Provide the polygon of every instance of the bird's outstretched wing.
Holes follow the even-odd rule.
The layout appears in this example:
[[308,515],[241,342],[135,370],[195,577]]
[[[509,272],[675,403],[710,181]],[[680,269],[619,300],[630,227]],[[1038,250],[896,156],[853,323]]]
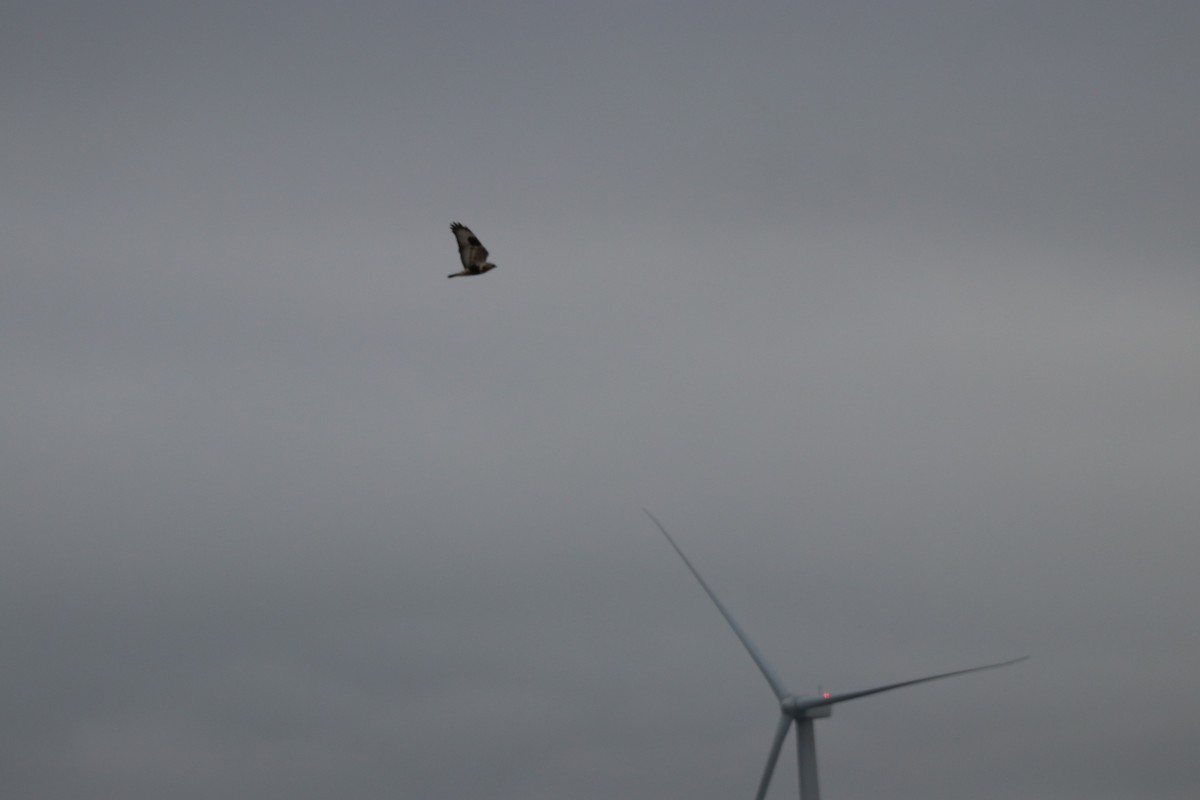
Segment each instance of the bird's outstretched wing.
[[452,222],[450,227],[456,238],[461,261],[464,268],[473,272],[479,272],[481,266],[487,262],[488,251],[470,229],[458,222]]

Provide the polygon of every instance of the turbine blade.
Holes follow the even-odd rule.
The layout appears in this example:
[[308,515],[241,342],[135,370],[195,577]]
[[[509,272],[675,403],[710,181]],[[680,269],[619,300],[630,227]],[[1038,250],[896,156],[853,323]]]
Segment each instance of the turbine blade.
[[764,676],[777,698],[782,701],[789,693],[762,654],[742,629],[657,518],[647,510],[642,509],[663,534],[684,562],[721,613],[749,653]]
[[756,800],[764,800],[784,741],[793,720],[787,715],[781,713],[768,757],[756,795]]
[[1022,657],[1002,662],[933,675],[868,689],[830,695],[826,697],[815,698],[810,701],[804,701],[799,704],[800,708],[813,708],[830,705],[892,690],[913,685],[964,674],[1006,666],[1026,660],[1029,656]]

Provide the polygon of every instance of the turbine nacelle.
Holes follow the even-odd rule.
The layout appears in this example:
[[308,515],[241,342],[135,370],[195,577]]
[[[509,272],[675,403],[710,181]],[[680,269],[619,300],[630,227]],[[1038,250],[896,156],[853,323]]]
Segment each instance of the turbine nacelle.
[[793,719],[808,718],[806,719],[828,718],[832,713],[832,703],[824,696],[805,696],[789,695],[780,701],[780,708],[784,714]]

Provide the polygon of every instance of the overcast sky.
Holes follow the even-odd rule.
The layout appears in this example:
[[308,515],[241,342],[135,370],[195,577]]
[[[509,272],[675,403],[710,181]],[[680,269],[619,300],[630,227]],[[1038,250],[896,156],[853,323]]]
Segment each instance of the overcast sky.
[[[1200,155],[1200,6],[1193,2],[331,2],[14,2],[0,14],[0,664],[0,795],[6,798],[751,798],[776,724],[776,701],[751,660],[641,508],[660,516],[794,692],[843,691],[1030,654],[1025,664],[848,703],[816,728],[826,798],[1193,798],[1200,781]],[[472,226],[500,268],[461,281],[450,221]],[[795,747],[789,739],[769,797],[796,797]]]

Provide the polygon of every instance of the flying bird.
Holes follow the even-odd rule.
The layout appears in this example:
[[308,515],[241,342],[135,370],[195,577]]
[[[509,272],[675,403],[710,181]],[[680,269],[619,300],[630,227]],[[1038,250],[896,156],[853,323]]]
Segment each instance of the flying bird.
[[487,261],[488,251],[470,229],[458,222],[451,222],[450,227],[456,238],[461,261],[464,268],[463,271],[448,275],[449,278],[460,276],[480,275],[496,267],[496,265]]

